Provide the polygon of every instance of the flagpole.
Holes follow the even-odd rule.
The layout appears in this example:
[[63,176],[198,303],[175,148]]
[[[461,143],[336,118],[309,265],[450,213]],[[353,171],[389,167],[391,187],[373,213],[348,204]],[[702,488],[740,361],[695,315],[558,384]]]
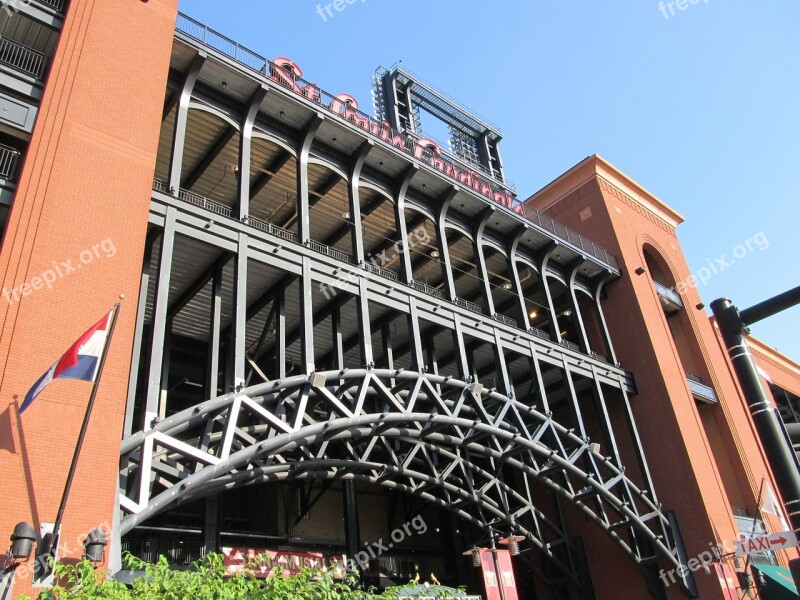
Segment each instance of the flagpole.
[[[95,377],[89,401],[87,405],[79,436],[76,445],[68,474],[51,536],[50,546],[47,550],[47,554],[56,560],[57,547],[60,534],[59,529],[61,525],[67,501],[77,467],[77,463],[82,449],[96,397],[105,362],[115,327],[121,303],[118,301],[114,306],[108,333]],[[120,300],[125,297],[121,295]],[[50,569],[49,565],[45,568]]]

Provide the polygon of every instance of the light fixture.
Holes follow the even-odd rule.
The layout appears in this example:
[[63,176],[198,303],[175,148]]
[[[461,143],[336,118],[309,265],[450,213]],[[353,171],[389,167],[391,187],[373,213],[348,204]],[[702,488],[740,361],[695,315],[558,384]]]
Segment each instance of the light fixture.
[[37,539],[34,529],[29,523],[21,522],[16,525],[10,538],[11,544],[9,552],[14,559],[25,560],[29,559],[32,549],[33,542]]
[[477,568],[481,566],[481,558],[480,549],[476,546],[471,549],[464,552],[463,555],[466,556],[471,556],[472,566]]
[[506,282],[502,284],[503,289],[508,290],[512,289],[512,285],[510,282]]
[[519,543],[525,540],[525,537],[512,534],[505,538],[498,540],[498,544],[499,543],[508,547],[509,552],[511,556],[516,556],[520,554]]
[[570,317],[572,314],[572,310],[568,308],[561,312],[559,316],[568,317]]
[[342,218],[347,219],[349,219],[351,215],[350,214],[350,213],[346,211],[341,214]]
[[438,250],[433,250],[430,255],[433,258],[439,258],[440,256],[440,254]]
[[645,273],[646,272],[644,268],[640,266],[634,270],[637,275],[641,275]]
[[226,81],[222,81],[221,85],[223,90],[225,90],[227,87],[227,83]]
[[538,313],[536,310],[532,310],[529,314],[529,318],[532,319],[536,319],[538,315]]
[[96,528],[89,533],[83,544],[84,546],[84,554],[85,558],[92,562],[101,562],[103,559],[105,546],[107,545],[107,539],[105,531],[101,528]]

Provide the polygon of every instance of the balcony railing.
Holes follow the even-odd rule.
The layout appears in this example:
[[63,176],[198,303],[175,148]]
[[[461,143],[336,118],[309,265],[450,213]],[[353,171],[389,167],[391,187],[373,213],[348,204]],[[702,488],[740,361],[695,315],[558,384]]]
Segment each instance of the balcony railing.
[[291,242],[297,243],[298,239],[297,235],[293,232],[274,225],[270,223],[250,216],[245,223],[262,231]]
[[[405,154],[429,163],[433,157],[429,148],[420,148],[415,138],[392,128],[360,110],[344,104],[333,95],[298,77],[281,72],[282,78],[274,75],[280,69],[269,60],[180,12],[176,24],[177,31],[222,54],[248,69],[266,77],[302,96],[333,111],[332,106],[340,106],[343,110],[334,114],[392,145]],[[511,210],[520,218],[538,226],[586,254],[593,257],[615,269],[619,269],[619,264],[615,256],[590,240],[531,207],[517,203]],[[473,166],[462,162],[447,152],[439,158],[467,174],[475,170]],[[500,184],[496,191],[510,192],[507,184]],[[492,180],[488,179],[492,187],[497,187]],[[306,94],[303,88],[314,91]],[[512,192],[510,198],[514,200]]]
[[417,281],[412,281],[411,286],[416,289],[424,293],[432,296],[437,298],[441,300],[445,300],[444,294],[438,289],[425,283]]
[[701,401],[712,404],[718,404],[718,399],[714,390],[711,386],[706,385],[699,377],[686,371],[686,375],[690,390],[695,398]]
[[519,327],[518,321],[512,318],[506,316],[496,312],[493,316],[494,319],[507,325],[515,328]]
[[0,144],[0,178],[7,180],[15,180],[16,176],[20,153],[18,150],[8,146]]
[[529,327],[528,330],[529,333],[539,338],[544,340],[551,341],[550,335],[546,332],[542,330],[535,327]]
[[456,305],[476,313],[482,314],[483,310],[481,306],[460,297],[456,297],[454,301]]
[[352,256],[342,251],[313,240],[309,240],[308,246],[317,252],[321,253],[346,263],[353,263]]
[[399,277],[397,273],[383,268],[369,262],[365,262],[364,265],[367,270],[373,273],[390,280],[395,282],[399,281]]
[[559,343],[561,346],[574,351],[576,352],[580,352],[580,347],[576,344],[567,340],[560,340]]
[[33,77],[37,79],[41,79],[43,75],[47,59],[45,55],[23,45],[6,38],[0,38],[0,63],[4,64]]
[[66,0],[34,0],[37,2],[45,5],[49,7],[58,12],[63,14],[66,2]]

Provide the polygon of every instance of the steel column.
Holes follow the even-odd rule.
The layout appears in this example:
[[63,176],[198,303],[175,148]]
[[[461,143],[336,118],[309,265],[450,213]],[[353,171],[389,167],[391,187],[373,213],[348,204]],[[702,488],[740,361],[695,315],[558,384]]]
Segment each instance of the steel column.
[[395,187],[395,194],[394,211],[397,240],[401,245],[401,249],[399,258],[402,266],[401,273],[403,282],[409,284],[413,281],[413,270],[411,265],[409,247],[407,225],[404,214],[405,198],[410,184],[419,169],[416,165],[409,166],[398,181]]
[[595,286],[593,292],[593,296],[595,304],[595,308],[598,321],[603,337],[605,348],[608,354],[607,355],[611,363],[617,365],[618,361],[616,354],[614,350],[602,307],[601,301],[602,293],[607,282],[611,280],[613,275],[607,272],[604,276],[602,276]]
[[247,110],[241,124],[238,171],[238,196],[234,214],[237,219],[242,220],[247,218],[249,214],[251,158],[252,152],[252,136],[254,124],[262,103],[269,89],[262,84],[252,95],[249,101]]
[[183,82],[177,106],[170,160],[168,187],[171,195],[177,195],[181,185],[181,175],[188,118],[189,105],[193,89],[208,55],[203,51],[198,51],[188,68]]
[[303,256],[302,261],[302,273],[299,283],[299,295],[300,317],[301,339],[301,362],[300,369],[302,373],[310,374],[315,371],[314,337],[313,334],[314,321],[312,291],[311,258]]
[[492,317],[495,313],[494,303],[483,251],[482,237],[489,220],[494,213],[494,209],[490,207],[483,211],[473,232],[473,245],[476,265],[478,269],[478,275],[481,281],[483,295],[485,303],[484,306],[486,313]]
[[219,266],[212,277],[211,299],[209,309],[209,322],[210,326],[206,376],[205,380],[206,390],[205,397],[211,399],[218,396],[219,384],[218,378],[219,374],[220,341],[221,327],[222,295],[222,287],[223,267]]
[[442,279],[444,283],[446,296],[450,301],[454,301],[457,297],[451,262],[446,234],[446,216],[450,205],[458,192],[457,186],[453,186],[438,198],[437,202],[438,208],[436,216],[437,248],[440,255],[440,261],[442,272]]
[[247,292],[248,262],[248,248],[249,240],[247,234],[239,233],[238,246],[234,266],[233,323],[230,331],[232,347],[228,349],[232,352],[233,360],[233,388],[237,389],[245,384],[246,352]]
[[513,236],[510,244],[508,244],[508,259],[511,276],[513,280],[513,284],[516,291],[518,304],[521,315],[520,323],[527,331],[531,326],[528,310],[526,305],[517,263],[517,250],[523,237],[528,230],[528,226],[521,226]]
[[148,290],[151,277],[151,265],[153,248],[159,234],[159,229],[153,228],[148,231],[145,246],[140,283],[140,288],[137,306],[137,313],[131,357],[131,365],[129,373],[129,382],[123,433],[124,438],[133,432],[133,415],[136,403],[136,395],[138,383],[144,333],[144,325]]
[[586,329],[577,299],[575,288],[575,284],[577,276],[581,267],[585,263],[585,258],[581,257],[572,262],[567,268],[569,275],[567,282],[568,289],[572,306],[573,314],[572,313],[573,324],[577,327],[579,336],[579,344],[583,352],[588,353],[592,350],[590,346]]
[[158,416],[159,399],[161,394],[162,369],[164,357],[164,352],[172,261],[174,252],[177,209],[170,207],[166,212],[159,256],[159,263],[156,284],[154,303],[152,314],[150,353],[148,364],[147,388],[143,418],[143,429],[150,429],[152,420]]
[[365,260],[361,208],[359,187],[362,168],[369,153],[374,146],[374,142],[368,140],[361,145],[350,164],[350,169],[348,175],[348,197],[350,218],[353,225],[352,232],[352,250],[355,263],[361,265]]
[[556,314],[547,274],[548,263],[553,254],[559,247],[559,242],[553,241],[542,251],[538,257],[538,262],[540,266],[540,273],[541,281],[546,297],[550,319],[550,332],[552,339],[558,343],[561,339],[560,329],[558,325],[558,318]]
[[308,170],[308,161],[310,149],[317,131],[324,119],[324,115],[316,114],[302,131],[302,140],[297,149],[296,171],[297,183],[297,216],[298,228],[297,233],[299,243],[306,244],[310,241],[310,216]]

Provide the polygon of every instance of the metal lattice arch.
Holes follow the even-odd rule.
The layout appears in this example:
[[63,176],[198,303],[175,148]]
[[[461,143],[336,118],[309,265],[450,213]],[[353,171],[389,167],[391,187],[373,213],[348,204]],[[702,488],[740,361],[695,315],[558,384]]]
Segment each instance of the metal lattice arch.
[[569,538],[539,509],[532,488],[540,484],[573,504],[610,536],[637,563],[644,566],[660,559],[672,567],[681,565],[668,518],[648,492],[640,489],[611,460],[598,454],[588,439],[582,439],[552,418],[521,402],[461,380],[412,371],[376,369],[343,369],[259,384],[194,406],[122,440],[120,505],[123,511],[121,534],[179,503],[238,486],[303,478],[352,479],[396,489],[440,506],[483,528],[490,524],[525,536],[529,548],[543,551],[569,578],[577,577],[552,549]]

